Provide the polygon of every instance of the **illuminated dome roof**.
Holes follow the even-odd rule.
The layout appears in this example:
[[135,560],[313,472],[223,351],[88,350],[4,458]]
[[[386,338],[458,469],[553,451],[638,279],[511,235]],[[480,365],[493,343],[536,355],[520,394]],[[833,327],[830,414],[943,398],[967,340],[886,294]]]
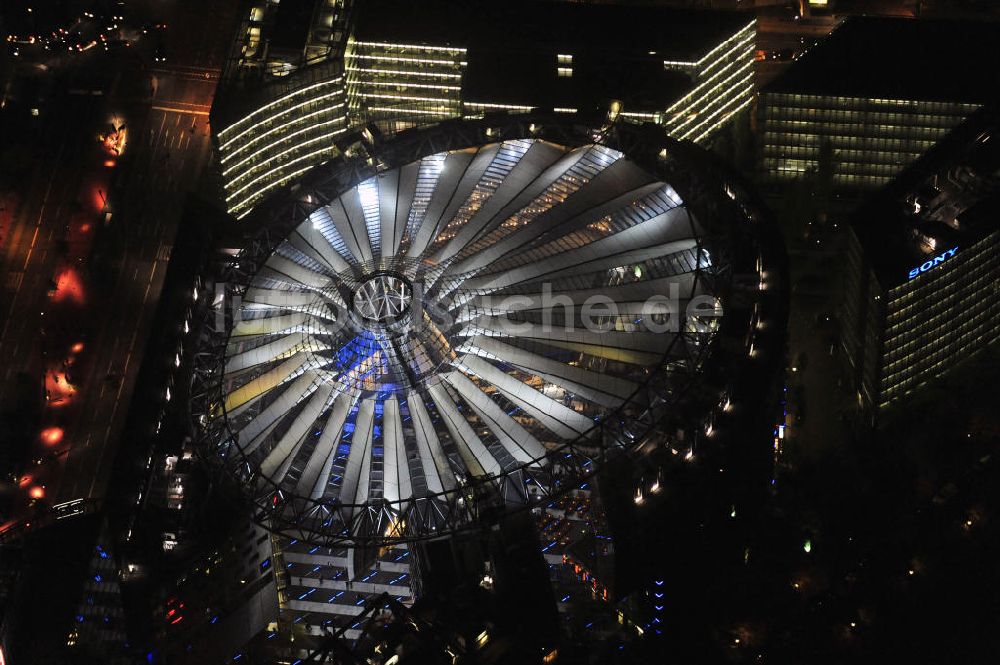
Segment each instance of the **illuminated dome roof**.
[[487,509],[529,505],[581,481],[597,458],[641,444],[677,390],[699,372],[721,320],[720,292],[728,271],[713,260],[723,245],[718,233],[709,234],[672,185],[600,140],[566,145],[529,136],[419,154],[324,197],[297,194],[295,226],[253,257],[248,249],[239,260],[254,266],[244,283],[230,286],[224,348],[215,371],[217,393],[202,419],[211,454],[225,465],[284,532],[319,542],[405,539],[444,533],[476,523]]

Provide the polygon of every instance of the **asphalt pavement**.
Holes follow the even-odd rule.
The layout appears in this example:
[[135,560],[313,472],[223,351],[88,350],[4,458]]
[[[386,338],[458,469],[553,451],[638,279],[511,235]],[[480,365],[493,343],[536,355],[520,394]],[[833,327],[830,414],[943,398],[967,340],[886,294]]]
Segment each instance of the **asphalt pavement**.
[[[104,84],[82,94],[57,94],[40,115],[48,148],[28,180],[17,211],[10,211],[0,248],[0,404],[9,403],[11,390],[24,390],[16,378],[30,377],[42,406],[42,419],[26,471],[17,482],[20,495],[1,530],[15,520],[29,518],[39,501],[55,506],[80,499],[100,501],[105,493],[115,454],[124,442],[119,440],[187,194],[204,189],[204,173],[211,159],[209,114],[221,64],[220,26],[204,21],[204,12],[190,3],[169,2],[170,42],[188,56],[155,65],[140,57],[114,62]],[[120,155],[109,149],[98,137],[117,127],[124,127],[125,140]]]

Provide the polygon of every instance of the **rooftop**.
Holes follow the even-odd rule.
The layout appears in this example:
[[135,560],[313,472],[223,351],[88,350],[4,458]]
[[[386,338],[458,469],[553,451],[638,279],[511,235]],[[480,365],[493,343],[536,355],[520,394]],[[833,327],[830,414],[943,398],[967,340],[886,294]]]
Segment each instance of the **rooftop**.
[[299,51],[304,48],[308,35],[315,3],[313,0],[283,0],[277,7],[276,13],[270,35],[270,42],[272,47]]
[[878,17],[856,17],[848,19],[827,38],[808,51],[781,76],[765,87],[764,92],[776,92],[929,101],[984,103],[996,99],[1000,88],[1000,23],[910,19]]
[[420,43],[501,49],[506,52],[536,50],[564,53],[607,52],[645,56],[653,49],[660,60],[696,60],[752,20],[752,15],[740,12],[689,10],[660,7],[609,5],[531,0],[511,0],[500,3],[470,2],[459,3],[445,0],[373,0],[356,5],[354,18],[354,36],[362,40]]
[[[500,3],[459,3],[431,0],[416,3],[399,0],[376,0],[356,8],[354,35],[358,40],[457,46],[467,48],[467,69],[462,82],[464,100],[536,106],[587,108],[617,98],[630,110],[662,110],[691,87],[690,78],[682,72],[665,70],[663,60],[695,62],[752,20],[750,15],[736,12],[713,12],[655,7],[631,7],[523,0]],[[573,77],[559,77],[556,72],[557,54],[572,55]]]
[[506,53],[501,57],[495,49],[477,46],[469,49],[467,56],[468,66],[462,80],[462,97],[469,101],[548,107],[570,107],[588,111],[594,106],[605,108],[611,99],[623,101],[626,110],[641,111],[663,110],[692,87],[691,78],[683,72],[666,70],[660,57],[633,58],[612,52],[599,55],[575,49],[572,65],[573,77],[559,77],[556,68],[556,50],[518,51]]

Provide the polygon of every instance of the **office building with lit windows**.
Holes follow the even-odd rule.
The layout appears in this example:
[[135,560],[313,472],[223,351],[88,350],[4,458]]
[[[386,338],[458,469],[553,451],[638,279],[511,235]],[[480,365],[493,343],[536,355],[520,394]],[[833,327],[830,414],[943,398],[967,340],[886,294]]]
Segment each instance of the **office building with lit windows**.
[[501,3],[406,2],[393,0],[353,3],[349,0],[319,0],[314,4],[259,1],[242,18],[223,76],[213,116],[227,210],[241,217],[266,195],[288,183],[314,165],[337,156],[336,142],[352,126],[371,125],[384,134],[443,120],[541,108],[569,114],[603,109],[623,121],[659,123],[675,138],[704,142],[752,102],[756,21],[750,14],[523,0]]
[[1000,53],[995,46],[1000,36],[1000,27],[994,24],[888,18],[855,17],[847,19],[828,37],[792,63],[786,72],[762,88],[758,108],[758,125],[762,133],[763,165],[767,177],[776,182],[799,178],[808,171],[820,169],[821,156],[827,148],[834,186],[841,190],[875,188],[888,184],[895,176],[981,106],[995,98],[1000,87]]
[[993,106],[980,110],[882,190],[858,212],[851,231],[841,316],[843,350],[859,402],[870,420],[985,347],[1000,339],[1000,191],[1000,115]]

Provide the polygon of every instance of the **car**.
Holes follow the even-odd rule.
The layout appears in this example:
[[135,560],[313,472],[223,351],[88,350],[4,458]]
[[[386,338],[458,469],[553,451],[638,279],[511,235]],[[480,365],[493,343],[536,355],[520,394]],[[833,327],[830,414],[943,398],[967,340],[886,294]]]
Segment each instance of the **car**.
[[796,60],[801,55],[801,51],[793,48],[783,48],[771,51],[770,55],[770,59],[773,60],[786,62]]

